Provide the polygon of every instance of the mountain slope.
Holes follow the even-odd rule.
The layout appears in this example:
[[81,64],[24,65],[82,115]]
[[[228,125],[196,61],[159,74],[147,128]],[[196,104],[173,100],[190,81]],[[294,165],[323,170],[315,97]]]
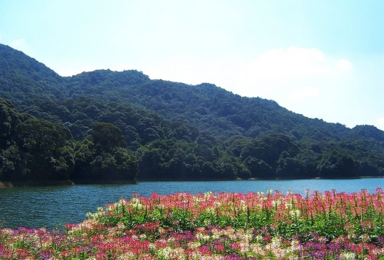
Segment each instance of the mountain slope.
[[[147,79],[129,84],[123,84],[119,81],[110,80],[121,74],[126,76],[129,72],[133,78],[141,78],[145,76],[137,71],[123,72],[97,71],[89,73],[83,73],[68,79],[72,93],[77,93],[68,97],[73,97],[78,95],[94,97],[105,101],[128,102],[136,106],[153,111],[172,121],[181,121],[196,126],[200,129],[209,131],[217,135],[228,137],[235,135],[241,135],[253,138],[261,134],[270,133],[288,133],[298,139],[306,138],[315,139],[322,139],[326,138],[338,140],[345,139],[348,135],[349,129],[339,124],[331,124],[315,119],[308,119],[301,115],[290,112],[273,101],[260,98],[251,98],[241,97],[211,84],[202,84],[195,86],[159,80],[151,80]],[[83,79],[97,73],[99,76],[97,81],[90,82]],[[72,83],[74,80],[83,84]]]
[[102,70],[84,73],[71,77],[61,77],[40,63],[18,51],[0,44],[0,61],[8,66],[0,67],[0,78],[2,86],[0,94],[4,97],[16,102],[34,98],[57,99],[76,98],[82,96],[90,97],[109,102],[129,103],[138,108],[144,108],[155,112],[172,121],[180,121],[196,126],[202,130],[207,130],[217,135],[227,137],[235,135],[242,135],[253,138],[261,134],[270,133],[288,133],[297,139],[307,138],[314,139],[330,139],[341,140],[349,136],[349,129],[339,124],[331,124],[315,119],[308,119],[301,115],[293,113],[279,106],[276,102],[259,98],[251,98],[241,97],[211,84],[202,84],[195,86],[160,80],[150,80],[149,77],[138,71],[113,72],[109,70]]
[[64,80],[56,73],[41,63],[19,51],[13,49],[5,45],[0,45],[0,82],[1,86],[0,91],[0,96],[11,100],[15,101],[40,97],[42,95],[46,98],[60,97],[60,88]]
[[139,176],[151,179],[155,176],[151,171],[158,170],[161,178],[172,179],[178,176],[177,170],[183,172],[183,178],[191,174],[202,178],[226,172],[225,178],[237,176],[260,178],[272,178],[355,177],[361,175],[384,175],[384,133],[373,126],[358,126],[351,130],[340,124],[331,124],[318,119],[309,119],[302,115],[291,112],[271,100],[241,97],[211,84],[206,83],[194,86],[185,84],[160,80],[152,80],[141,72],[135,70],[119,72],[104,70],[83,73],[70,77],[61,77],[44,65],[29,57],[4,45],[0,45],[0,62],[5,65],[0,67],[0,96],[14,102],[18,110],[68,127],[75,139],[82,140],[89,135],[93,125],[97,122],[107,122],[118,126],[128,142],[126,149],[135,152],[141,166]]

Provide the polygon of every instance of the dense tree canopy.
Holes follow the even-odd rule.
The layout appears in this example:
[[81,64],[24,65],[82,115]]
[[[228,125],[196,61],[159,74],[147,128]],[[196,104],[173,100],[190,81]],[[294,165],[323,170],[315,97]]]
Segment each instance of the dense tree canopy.
[[76,181],[89,182],[132,181],[137,177],[137,167],[136,158],[121,147],[125,144],[125,140],[118,127],[108,123],[96,123],[93,128],[92,136],[94,140],[74,141],[69,129],[63,125],[54,123],[25,114],[20,114],[9,101],[0,98],[0,116],[3,122],[1,126],[2,139],[0,150],[0,179],[17,183],[51,183],[51,181],[62,181],[71,179]]
[[282,108],[276,102],[259,98],[244,98],[207,83],[194,86],[160,80],[152,80],[141,72],[135,71],[114,72],[109,70],[101,70],[84,73],[71,77],[61,77],[39,62],[7,46],[0,45],[0,131],[0,180],[43,180],[70,179],[76,182],[92,182],[119,181],[139,179],[152,180],[164,179],[171,180],[258,178],[262,179],[311,178],[347,178],[363,176],[384,176],[384,132],[372,126],[358,126],[350,130],[341,124],[330,124],[318,119],[310,119]]

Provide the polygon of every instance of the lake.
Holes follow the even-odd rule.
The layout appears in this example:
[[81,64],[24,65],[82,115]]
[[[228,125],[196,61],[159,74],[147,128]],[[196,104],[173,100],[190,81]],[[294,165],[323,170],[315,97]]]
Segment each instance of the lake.
[[328,191],[335,189],[339,192],[345,192],[349,193],[362,191],[360,189],[365,189],[371,192],[375,192],[375,188],[384,187],[384,179],[378,178],[374,179],[334,180],[297,180],[255,181],[221,181],[199,182],[141,182],[137,184],[117,185],[90,185],[35,187],[22,188],[0,189],[0,228],[15,228],[19,227],[38,228],[45,227],[50,230],[56,228],[60,229],[67,223],[78,223],[83,221],[86,217],[86,212],[96,212],[98,207],[103,207],[107,204],[116,202],[121,198],[131,198],[133,193],[145,196],[149,196],[153,192],[164,195],[179,192],[184,192],[196,194],[210,191],[218,193],[225,192],[240,192],[244,193],[261,191],[265,192],[269,189],[278,190],[284,193],[289,190],[295,193],[305,194],[306,188],[312,192],[316,190],[321,192]]

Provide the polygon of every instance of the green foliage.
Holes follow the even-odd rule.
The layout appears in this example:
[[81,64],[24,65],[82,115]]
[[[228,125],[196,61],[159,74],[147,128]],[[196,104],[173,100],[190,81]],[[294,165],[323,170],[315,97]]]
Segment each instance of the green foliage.
[[78,143],[75,149],[75,166],[70,179],[80,183],[87,183],[120,182],[134,181],[137,176],[138,168],[135,156],[132,155],[122,148],[117,146],[112,147],[108,146],[105,148],[99,145],[95,145],[91,142],[87,140]]
[[0,148],[3,149],[7,146],[7,140],[13,137],[17,130],[16,127],[21,124],[20,123],[20,117],[17,111],[11,102],[8,101],[4,99],[0,99]]
[[104,150],[110,150],[116,147],[121,147],[125,145],[126,143],[120,129],[116,126],[112,124],[108,123],[97,122],[93,127],[92,130],[92,136],[94,144]]
[[[194,86],[160,80],[151,80],[141,72],[133,71],[116,72],[105,70],[84,73],[71,77],[62,77],[35,60],[7,46],[0,45],[0,96],[8,99],[0,99],[0,178],[12,176],[31,176],[30,171],[40,170],[45,172],[45,179],[53,172],[60,172],[60,178],[67,176],[80,180],[100,179],[109,176],[144,179],[214,179],[259,178],[264,179],[285,178],[330,178],[368,176],[382,176],[384,172],[384,133],[372,126],[358,126],[351,130],[340,124],[330,124],[318,119],[309,119],[280,107],[276,102],[259,98],[244,98],[207,83]],[[131,166],[126,165],[118,158],[133,162]]]
[[342,152],[334,151],[330,153],[324,153],[323,158],[318,167],[320,177],[325,178],[351,178],[358,177],[360,172],[360,164],[354,160],[351,156]]
[[74,142],[70,131],[64,126],[30,116],[19,114],[10,102],[0,99],[0,115],[3,120],[0,156],[0,179],[17,183],[48,183],[52,181],[66,180],[70,179],[82,182],[131,181],[135,180],[138,171],[136,158],[121,147],[125,144],[125,140],[119,128],[109,123],[96,123],[93,128],[92,135],[92,141]]
[[12,104],[0,99],[2,105],[1,114],[5,115],[6,128],[4,132],[2,146],[0,152],[1,159],[0,168],[0,178],[4,180],[17,182],[34,181],[67,180],[73,167],[73,159],[69,142],[71,141],[72,137],[69,131],[65,128],[59,125],[40,119],[20,114],[13,108]]

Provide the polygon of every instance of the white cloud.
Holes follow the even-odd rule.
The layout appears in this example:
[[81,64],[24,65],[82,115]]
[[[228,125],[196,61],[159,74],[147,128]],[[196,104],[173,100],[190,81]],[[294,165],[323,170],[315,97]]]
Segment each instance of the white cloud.
[[352,66],[351,62],[348,62],[350,61],[344,59],[340,59],[337,64],[338,65],[336,65],[338,69],[345,71],[346,71],[350,70]]
[[380,117],[382,118],[377,119],[375,123],[375,126],[380,129],[383,130],[384,130],[384,117]]
[[[297,97],[314,97],[318,95],[329,81],[334,79],[343,71],[338,68],[346,70],[352,66],[348,60],[332,58],[316,48],[302,48],[292,47],[287,49],[276,49],[268,50],[253,59],[248,59],[244,57],[234,57],[218,60],[202,60],[194,57],[186,56],[178,56],[162,62],[147,64],[139,69],[146,73],[152,78],[158,78],[192,84],[198,84],[204,82],[213,83],[235,93],[245,96],[258,96],[279,101],[277,98],[285,94],[285,98]],[[309,84],[313,88],[306,88]]]
[[290,93],[290,97],[294,99],[301,99],[312,98],[318,96],[320,92],[319,88],[315,87],[304,87],[302,88],[295,89]]
[[10,46],[16,49],[20,49],[19,50],[23,48],[25,45],[26,47],[26,40],[23,38],[15,40],[10,43]]
[[34,55],[34,53],[31,47],[27,44],[26,39],[22,38],[14,40],[8,45],[11,47],[18,50],[23,52],[28,55],[33,57]]
[[286,50],[282,49],[277,49],[269,50],[265,52],[250,63],[250,69],[259,76],[256,77],[272,79],[278,77],[283,77],[287,79],[302,77],[313,75],[324,75],[331,73],[331,69],[324,64],[326,57],[322,52],[314,48],[310,49],[292,47]]
[[274,83],[279,85],[289,80],[290,81],[300,80],[306,78],[330,77],[338,73],[335,67],[342,70],[349,70],[352,65],[350,62],[344,59],[337,60],[332,57],[326,55],[316,48],[302,48],[293,47],[286,49],[278,49],[268,50],[249,63],[249,73],[253,74],[254,80],[269,84]]

